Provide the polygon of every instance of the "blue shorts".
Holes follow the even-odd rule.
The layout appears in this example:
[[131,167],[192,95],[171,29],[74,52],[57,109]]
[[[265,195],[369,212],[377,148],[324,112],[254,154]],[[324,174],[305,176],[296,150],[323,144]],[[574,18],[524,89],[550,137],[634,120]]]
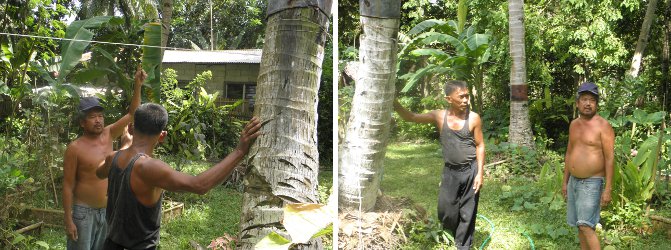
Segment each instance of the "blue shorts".
[[567,223],[571,226],[588,226],[594,229],[599,221],[600,219],[600,205],[602,190],[604,179],[603,177],[577,178],[573,176],[570,176],[567,188]]
[[73,221],[77,229],[78,239],[77,241],[73,241],[67,237],[67,250],[78,249],[102,249],[104,241],[107,235],[107,226],[105,217],[106,213],[106,208],[92,208],[82,204],[74,204],[72,210]]

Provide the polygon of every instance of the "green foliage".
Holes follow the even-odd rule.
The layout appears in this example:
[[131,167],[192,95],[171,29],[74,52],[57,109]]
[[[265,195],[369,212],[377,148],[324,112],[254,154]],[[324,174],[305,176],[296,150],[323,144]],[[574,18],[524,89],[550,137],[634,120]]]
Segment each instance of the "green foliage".
[[13,231],[0,228],[0,246],[3,246],[4,249],[51,249],[50,245],[44,241],[38,240],[34,237],[30,235],[24,235]]
[[[210,49],[210,41],[213,36],[216,50],[231,49],[244,49],[261,48],[263,44],[263,38],[265,27],[265,17],[267,5],[266,1],[257,0],[241,1],[234,1],[212,0],[212,24],[210,21],[210,6],[208,1],[185,0],[187,1],[174,1],[173,9],[172,30],[169,40],[169,47]],[[210,32],[210,23],[214,33]]]
[[110,16],[100,16],[84,20],[76,21],[69,25],[66,30],[65,37],[66,38],[75,40],[64,40],[61,49],[61,61],[59,73],[56,80],[61,83],[63,83],[66,77],[79,62],[85,49],[89,45],[90,41],[94,36],[93,32],[88,29],[93,28],[98,28],[112,19]]
[[221,159],[237,145],[237,137],[243,123],[230,117],[228,112],[241,102],[231,105],[217,106],[215,102],[219,93],[210,94],[204,89],[204,85],[212,76],[211,72],[207,71],[197,75],[195,79],[182,88],[177,86],[176,73],[173,69],[166,69],[161,79],[163,92],[165,100],[162,104],[168,112],[169,118],[167,128],[168,134],[163,145],[160,150],[161,153],[178,156],[182,159],[189,161],[194,160],[203,160],[207,158],[216,159]]
[[428,219],[428,223],[420,220],[412,224],[408,229],[409,239],[413,242],[426,248],[427,247],[433,245],[445,246],[454,245],[454,237],[446,231],[442,229],[441,223],[432,217]]
[[320,87],[318,93],[318,105],[317,109],[318,115],[317,128],[319,160],[320,166],[323,166],[328,169],[332,169],[333,157],[333,76],[333,42],[330,38],[326,43],[325,47],[324,58],[322,65],[322,72],[320,82]]
[[15,138],[10,138],[0,137],[0,148],[2,148],[2,152],[0,152],[0,197],[3,197],[13,191],[16,187],[24,182],[26,178],[22,170],[24,165],[32,161],[34,156],[27,153],[27,145]]
[[[153,102],[159,102],[161,90],[160,73],[162,58],[161,49],[156,47],[143,47],[142,63],[143,70],[148,74],[144,84],[151,86],[151,94],[149,94]],[[151,46],[161,46],[161,30],[162,28],[160,23],[147,23],[144,29],[144,35],[143,44]]]
[[622,230],[639,228],[645,225],[651,225],[645,210],[646,202],[642,201],[625,201],[621,199],[614,199],[613,203],[608,208],[602,211],[603,224],[611,228],[616,228]]
[[421,60],[427,62],[426,66],[414,72],[404,74],[398,78],[407,81],[405,86],[400,92],[406,92],[416,85],[416,83],[428,75],[436,75],[449,74],[455,79],[464,80],[470,83],[474,83],[480,75],[483,69],[482,64],[486,63],[489,59],[490,54],[489,47],[489,35],[485,34],[475,33],[475,27],[471,26],[461,32],[458,23],[452,20],[448,21],[430,19],[420,23],[411,30],[408,35],[413,37],[409,42],[399,53],[400,63],[404,60],[415,63]]
[[492,170],[492,175],[499,177],[524,176],[532,176],[536,174],[538,169],[541,165],[539,155],[536,150],[506,142],[501,142],[497,145],[491,139],[486,142],[487,152],[490,156],[496,155],[506,161],[496,166],[494,170]]

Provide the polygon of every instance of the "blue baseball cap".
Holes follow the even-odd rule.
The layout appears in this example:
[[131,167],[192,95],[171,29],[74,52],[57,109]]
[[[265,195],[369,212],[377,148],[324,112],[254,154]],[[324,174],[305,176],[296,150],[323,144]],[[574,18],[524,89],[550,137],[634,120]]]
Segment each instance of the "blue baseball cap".
[[80,112],[86,112],[94,108],[98,108],[102,110],[104,110],[104,108],[100,105],[99,100],[97,97],[81,97],[80,100],[78,108]]
[[588,92],[598,97],[599,97],[598,86],[595,84],[591,82],[583,82],[579,87],[577,92],[578,96],[582,93],[584,92]]

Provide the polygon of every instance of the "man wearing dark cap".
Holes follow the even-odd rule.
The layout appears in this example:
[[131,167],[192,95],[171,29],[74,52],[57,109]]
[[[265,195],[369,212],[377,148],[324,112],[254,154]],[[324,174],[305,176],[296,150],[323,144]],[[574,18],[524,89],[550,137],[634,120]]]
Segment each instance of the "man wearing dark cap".
[[65,152],[64,159],[63,202],[66,232],[67,236],[67,249],[102,249],[107,232],[105,217],[105,208],[107,204],[107,180],[97,179],[95,169],[104,162],[106,155],[112,152],[113,141],[120,136],[128,123],[132,121],[134,112],[140,104],[141,87],[147,75],[139,66],[135,74],[134,92],[128,113],[116,122],[105,127],[103,112],[103,108],[96,97],[88,97],[80,98],[78,109],[78,119],[83,132],[81,136],[69,144]]
[[565,158],[565,165],[562,192],[567,201],[567,224],[578,228],[578,234],[580,241],[581,249],[600,249],[599,241],[595,232],[595,228],[600,218],[600,209],[611,201],[611,193],[614,156],[614,132],[609,122],[597,114],[599,95],[598,88],[594,83],[584,82],[578,89],[576,104],[580,116],[571,122],[569,130],[569,140]]

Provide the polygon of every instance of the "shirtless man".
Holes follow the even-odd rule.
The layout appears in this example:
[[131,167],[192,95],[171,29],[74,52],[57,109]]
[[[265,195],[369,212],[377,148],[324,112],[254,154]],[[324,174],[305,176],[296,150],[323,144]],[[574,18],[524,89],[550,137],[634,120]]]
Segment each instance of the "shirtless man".
[[469,92],[466,82],[460,81],[448,81],[445,86],[445,98],[450,106],[445,110],[435,110],[422,114],[415,114],[402,107],[398,101],[394,101],[394,109],[403,120],[419,123],[434,123],[440,132],[440,139],[445,164],[443,168],[442,180],[440,186],[438,202],[438,216],[441,221],[444,230],[448,231],[454,236],[455,244],[458,249],[471,249],[479,199],[479,191],[483,182],[483,177],[485,153],[485,145],[483,139],[480,115],[469,110]]
[[[569,130],[569,141],[565,159],[565,165],[562,192],[567,201],[567,221],[569,225],[578,227],[581,249],[600,249],[600,244],[594,229],[600,218],[600,207],[608,204],[611,200],[611,194],[614,154],[614,132],[608,121],[598,115],[597,111],[599,95],[597,86],[590,82],[585,82],[579,87],[578,96],[576,103],[580,116],[571,122]],[[605,178],[605,189],[602,190]]]
[[104,127],[103,109],[96,97],[85,97],[80,99],[78,119],[83,131],[82,135],[68,145],[64,157],[63,205],[67,239],[67,249],[102,249],[103,242],[106,236],[105,209],[107,202],[107,180],[101,180],[96,177],[95,172],[96,168],[102,164],[106,156],[113,151],[113,140],[120,136],[128,123],[132,121],[133,114],[140,103],[141,87],[147,75],[139,66],[135,76],[134,91],[130,106],[129,113],[111,125]]
[[165,129],[168,119],[168,114],[162,106],[152,103],[145,103],[138,108],[135,114],[133,126],[129,128],[129,132],[133,137],[131,146],[126,149],[111,153],[105,158],[105,163],[95,171],[98,178],[109,178],[107,217],[109,232],[104,246],[104,250],[119,249],[156,249],[159,243],[161,207],[164,190],[176,192],[190,192],[202,195],[221,183],[229,176],[236,166],[248,152],[251,144],[260,134],[261,123],[255,116],[244,128],[240,137],[238,146],[219,163],[198,175],[194,176],[177,171],[161,160],[154,158],[153,153],[154,148],[163,141],[167,133]]

